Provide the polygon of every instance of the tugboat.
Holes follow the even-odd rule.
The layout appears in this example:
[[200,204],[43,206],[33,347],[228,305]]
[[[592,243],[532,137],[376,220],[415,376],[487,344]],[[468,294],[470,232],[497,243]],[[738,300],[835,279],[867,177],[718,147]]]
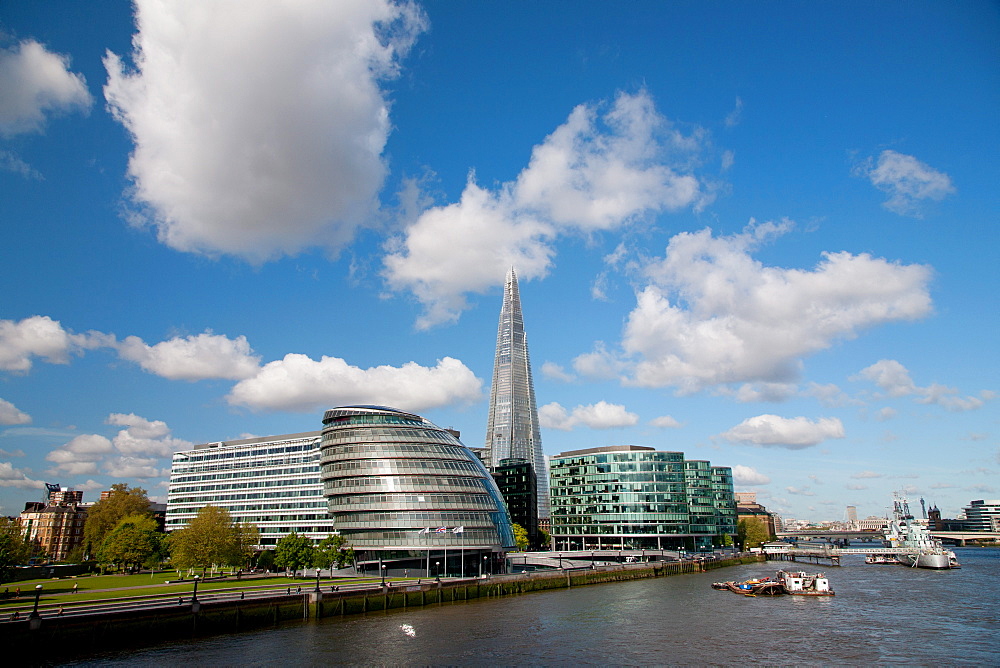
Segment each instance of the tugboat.
[[957,557],[953,551],[944,548],[941,541],[932,537],[927,527],[917,524],[909,510],[907,499],[897,492],[893,499],[893,518],[884,530],[885,546],[892,548],[901,548],[907,550],[896,554],[897,563],[912,567],[935,569],[959,568]]

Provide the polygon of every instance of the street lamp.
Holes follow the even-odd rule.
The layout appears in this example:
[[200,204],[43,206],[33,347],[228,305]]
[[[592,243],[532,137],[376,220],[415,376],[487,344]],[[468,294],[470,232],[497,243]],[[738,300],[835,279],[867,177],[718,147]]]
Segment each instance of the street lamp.
[[194,586],[192,599],[192,603],[196,603],[198,601],[197,596],[197,590],[200,577],[199,575],[195,575],[193,579],[194,581]]
[[488,561],[488,556],[484,555],[483,560],[480,564],[479,572],[480,578],[482,577],[483,573],[483,569],[484,565],[486,565]]
[[317,594],[320,593],[320,586],[321,568],[317,567],[316,572],[316,580],[315,591]]
[[386,565],[382,564],[381,567],[381,575],[382,581],[380,586],[385,587],[386,583],[386,579],[385,581],[386,575]]
[[435,567],[436,577],[439,582],[441,573],[440,568],[440,563],[439,561],[435,561]]
[[39,583],[35,588],[35,596],[34,607],[32,612],[28,617],[32,620],[40,618],[38,611],[39,599],[43,586]]
[[558,556],[559,569],[562,570],[561,555],[561,553],[560,553],[556,556]]

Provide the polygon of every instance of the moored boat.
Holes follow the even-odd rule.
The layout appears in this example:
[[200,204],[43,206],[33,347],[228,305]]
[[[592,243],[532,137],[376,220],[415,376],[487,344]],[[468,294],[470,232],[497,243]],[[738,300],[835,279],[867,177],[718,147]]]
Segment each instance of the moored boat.
[[893,518],[884,530],[884,540],[887,547],[905,550],[896,554],[896,562],[911,567],[934,569],[947,569],[960,567],[954,552],[943,547],[941,541],[931,536],[927,527],[917,523],[909,510],[907,499],[897,492],[893,500]]
[[792,595],[821,596],[831,596],[835,593],[830,587],[829,580],[821,573],[811,574],[801,571],[778,571],[777,578],[785,593]]

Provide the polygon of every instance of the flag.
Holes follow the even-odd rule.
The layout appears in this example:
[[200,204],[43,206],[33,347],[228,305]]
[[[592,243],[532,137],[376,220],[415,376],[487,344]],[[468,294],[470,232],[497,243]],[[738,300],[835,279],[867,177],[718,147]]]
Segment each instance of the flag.
[[430,532],[430,529],[428,528],[423,528],[417,532],[419,536],[421,534],[426,534]]
[[435,533],[446,533],[447,531],[447,527],[440,527],[435,530]]
[[464,526],[460,526],[455,528],[451,531],[455,534],[460,534],[464,533]]

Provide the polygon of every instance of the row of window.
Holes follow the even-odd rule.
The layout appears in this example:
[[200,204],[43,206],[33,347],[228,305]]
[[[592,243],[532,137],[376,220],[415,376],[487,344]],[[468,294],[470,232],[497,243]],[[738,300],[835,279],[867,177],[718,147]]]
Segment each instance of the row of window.
[[318,465],[314,460],[297,467],[283,468],[265,468],[261,467],[243,470],[228,470],[223,473],[200,474],[188,472],[176,472],[172,477],[171,484],[177,484],[218,480],[225,480],[249,478],[282,477],[295,477],[305,474],[318,474]]
[[449,488],[464,488],[480,490],[485,490],[485,485],[483,479],[479,478],[416,475],[416,476],[353,477],[324,480],[324,494],[331,495],[337,493],[337,490],[346,490],[350,488],[369,488],[373,491],[407,491],[418,492],[424,489],[438,491],[453,491]]
[[417,469],[430,474],[434,471],[453,472],[462,472],[472,474],[480,474],[480,469],[467,460],[463,461],[450,461],[419,459],[392,459],[390,460],[362,460],[346,461],[323,465],[321,469],[324,478],[330,478],[342,473],[352,475],[364,474],[365,472],[389,474],[394,473],[404,473],[408,470]]
[[253,481],[245,481],[226,484],[222,483],[216,484],[193,485],[182,487],[172,487],[170,491],[172,494],[205,492],[225,490],[304,486],[317,486],[321,483],[319,477],[314,478],[282,479],[276,479]]
[[352,428],[331,430],[323,434],[322,446],[344,447],[337,444],[341,442],[350,442],[378,444],[380,442],[392,442],[396,441],[415,442],[430,441],[440,443],[455,444],[455,438],[447,432],[421,428],[398,429],[392,428]]

